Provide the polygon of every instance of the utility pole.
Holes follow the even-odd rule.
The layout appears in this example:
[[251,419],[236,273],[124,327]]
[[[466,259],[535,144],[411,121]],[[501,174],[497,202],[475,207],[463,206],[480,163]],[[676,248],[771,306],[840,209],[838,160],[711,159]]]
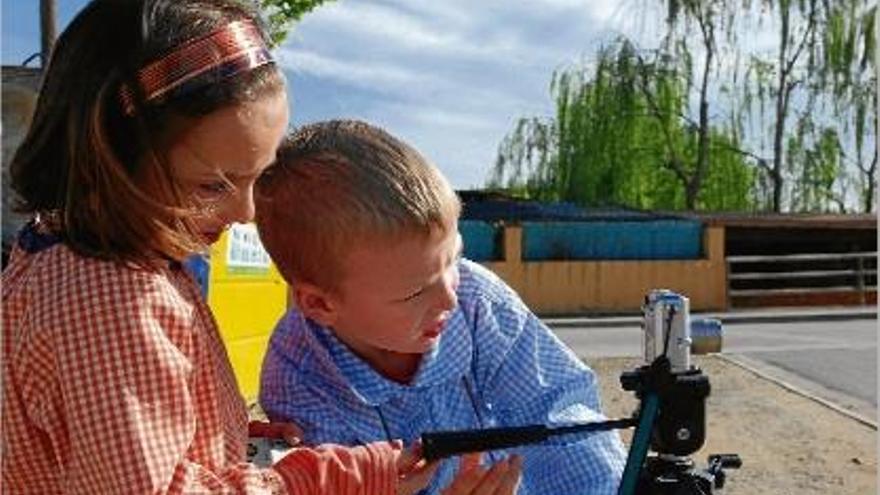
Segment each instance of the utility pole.
[[40,20],[41,42],[41,64],[44,68],[48,63],[53,47],[57,37],[56,16],[56,0],[40,0]]

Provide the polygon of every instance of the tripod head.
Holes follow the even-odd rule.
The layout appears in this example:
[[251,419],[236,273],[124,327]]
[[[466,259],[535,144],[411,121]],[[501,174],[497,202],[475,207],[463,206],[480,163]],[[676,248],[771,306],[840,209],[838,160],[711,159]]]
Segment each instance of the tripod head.
[[[668,290],[654,290],[646,296],[643,311],[644,351],[647,364],[633,371],[624,372],[620,378],[623,389],[635,393],[640,402],[636,417],[638,421],[618,494],[695,495],[711,494],[713,489],[723,487],[725,480],[724,468],[740,468],[741,462],[737,454],[710,455],[708,469],[696,471],[693,462],[688,456],[701,448],[705,440],[705,400],[711,389],[708,378],[689,361],[693,341],[689,311],[689,299]],[[717,340],[717,346],[710,342],[701,342],[700,349],[720,349],[720,326],[718,335],[700,335],[701,339]]]
[[646,295],[643,307],[643,324],[645,365],[633,371],[624,372],[619,379],[623,389],[634,392],[642,402],[650,394],[656,395],[658,402],[657,416],[653,425],[650,446],[657,453],[681,456],[690,455],[701,448],[705,439],[705,400],[711,389],[708,377],[691,364],[691,347],[693,342],[688,298],[667,290],[656,290]]

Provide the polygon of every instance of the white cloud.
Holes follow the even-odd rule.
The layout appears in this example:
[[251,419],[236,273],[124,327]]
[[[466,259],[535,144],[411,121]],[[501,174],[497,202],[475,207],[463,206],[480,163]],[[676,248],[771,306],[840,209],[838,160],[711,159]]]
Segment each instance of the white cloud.
[[[291,37],[291,43],[304,42],[306,32],[320,31],[324,33],[332,33],[334,39],[327,39],[323,48],[329,51],[356,51],[360,48],[380,49],[385,53],[418,55],[422,57],[435,56],[453,57],[460,59],[496,58],[517,52],[522,47],[511,38],[494,34],[496,29],[484,30],[478,13],[462,2],[441,2],[445,7],[440,9],[435,3],[423,10],[424,4],[419,4],[418,10],[413,9],[413,4],[405,2],[395,5],[372,2],[338,2],[307,17],[297,29],[296,35]],[[340,46],[355,40],[355,44],[348,47]],[[476,15],[469,17],[468,12]]]
[[339,58],[327,56],[306,49],[280,48],[278,58],[282,67],[295,73],[305,73],[343,83],[370,89],[377,90],[382,88],[391,89],[423,84],[430,82],[426,76],[415,71],[394,64],[369,62],[364,60],[346,60]]
[[340,2],[321,12],[321,17],[316,16],[306,19],[310,24],[324,24],[338,35],[346,35],[376,44],[391,43],[391,47],[413,49],[450,50],[463,44],[456,37],[453,31],[442,32],[422,20],[399,9],[376,3],[358,2]]
[[280,51],[280,62],[292,76],[295,96],[300,102],[296,118],[302,121],[339,116],[363,118],[384,126],[412,143],[432,158],[457,187],[482,185],[495,158],[497,146],[517,117],[552,114],[549,85],[553,71],[595,51],[596,40],[606,35],[606,20],[619,16],[620,6],[611,0],[592,1],[556,0],[513,2],[506,0],[446,0],[433,2],[401,0],[342,0],[326,4],[304,18]]
[[416,125],[448,130],[455,129],[465,132],[482,132],[496,128],[495,120],[483,113],[444,107],[436,105],[428,106],[417,103],[403,103],[385,107],[401,116],[406,120]]

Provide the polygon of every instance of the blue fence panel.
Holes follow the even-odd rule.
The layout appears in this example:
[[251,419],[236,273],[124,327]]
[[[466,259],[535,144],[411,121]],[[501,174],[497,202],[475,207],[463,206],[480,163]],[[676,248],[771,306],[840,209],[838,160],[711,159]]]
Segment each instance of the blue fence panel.
[[200,254],[193,254],[183,260],[183,267],[195,278],[200,288],[202,297],[207,300],[209,285],[210,263],[206,255]]
[[469,259],[475,261],[492,261],[500,258],[497,240],[498,227],[488,222],[472,220],[459,220],[458,227],[463,240],[464,250],[464,256]]
[[645,222],[524,222],[523,227],[523,256],[525,260],[633,260],[696,259],[702,257],[702,225],[699,221],[679,220],[658,220]]

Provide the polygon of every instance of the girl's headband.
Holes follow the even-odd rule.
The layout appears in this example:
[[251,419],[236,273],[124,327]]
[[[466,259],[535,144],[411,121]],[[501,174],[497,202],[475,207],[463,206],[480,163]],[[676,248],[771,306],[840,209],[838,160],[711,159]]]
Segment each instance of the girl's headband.
[[[170,92],[179,89],[195,78],[209,71],[214,71],[221,77],[226,77],[270,63],[274,62],[259,29],[250,21],[234,21],[219,29],[199,38],[187,42],[161,58],[149,63],[137,72],[136,77],[145,102],[149,102],[160,98]],[[135,113],[134,97],[131,88],[124,84],[119,92],[125,114],[131,115]]]

